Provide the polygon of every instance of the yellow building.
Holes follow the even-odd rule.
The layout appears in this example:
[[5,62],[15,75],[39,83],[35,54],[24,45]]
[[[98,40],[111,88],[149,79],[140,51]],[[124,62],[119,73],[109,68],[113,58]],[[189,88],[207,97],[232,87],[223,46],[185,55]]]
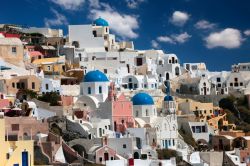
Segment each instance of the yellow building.
[[189,99],[182,99],[178,101],[178,107],[183,113],[187,114],[192,113],[194,112],[196,116],[200,119],[201,122],[206,120],[212,117],[213,114],[214,116],[214,110],[218,108],[216,107],[215,106],[214,108],[213,103],[203,103]]
[[56,74],[54,75],[59,75],[65,72],[65,57],[63,56],[59,56],[61,57],[45,58],[41,59],[37,59],[32,62],[34,64],[39,68],[43,70],[44,74],[49,75]]
[[0,155],[0,165],[3,166],[33,166],[34,160],[34,141],[32,140],[24,140],[12,141],[8,141],[8,135],[6,138],[5,127],[5,120],[3,115],[1,113],[0,118],[0,148],[1,146]]
[[196,120],[202,122],[206,122],[215,129],[229,130],[235,128],[235,124],[229,124],[227,119],[226,117],[226,113],[218,107],[214,106],[213,103],[203,103],[189,99],[179,99],[178,102],[179,110],[183,112],[181,113],[187,114],[194,113],[196,116]]

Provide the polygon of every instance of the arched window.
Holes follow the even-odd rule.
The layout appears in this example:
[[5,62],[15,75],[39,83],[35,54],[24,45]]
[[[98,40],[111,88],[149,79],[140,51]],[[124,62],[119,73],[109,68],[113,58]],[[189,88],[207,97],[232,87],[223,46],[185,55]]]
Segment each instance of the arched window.
[[180,71],[179,67],[176,67],[175,69],[175,73],[178,77],[180,73]]
[[88,87],[88,94],[91,94],[91,87]]
[[75,48],[79,48],[80,46],[78,41],[73,41],[72,44],[72,46],[75,46]]
[[102,94],[102,86],[99,86],[99,94]]

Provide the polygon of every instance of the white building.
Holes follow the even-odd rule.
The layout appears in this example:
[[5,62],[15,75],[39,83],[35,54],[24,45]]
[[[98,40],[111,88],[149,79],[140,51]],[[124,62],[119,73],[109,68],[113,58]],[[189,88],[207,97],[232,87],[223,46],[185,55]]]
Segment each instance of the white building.
[[204,63],[184,63],[183,66],[188,72],[189,70],[190,75],[192,78],[195,77],[199,77],[203,75],[207,72],[208,72],[207,67],[206,69],[206,64]]
[[159,83],[158,85],[158,80],[157,76],[149,75],[151,76],[145,75],[128,75],[122,79],[122,86],[126,89],[135,90],[150,89],[148,90],[158,89]]
[[62,88],[61,89],[61,84],[60,80],[56,80],[49,78],[43,78],[41,82],[41,91],[42,93],[53,92],[59,92],[57,93],[61,94]]
[[83,80],[80,84],[80,95],[76,103],[80,108],[88,107],[92,109],[92,110],[96,110],[99,106],[99,102],[103,102],[107,99],[108,95],[109,85],[110,83],[106,75],[98,70],[88,72],[84,77]]
[[178,58],[177,57],[175,54],[164,54],[163,56],[158,58],[157,67],[157,73],[159,76],[159,80],[162,82],[166,80],[169,80],[173,78],[177,77],[181,75],[181,70]]
[[213,87],[214,85],[215,90],[215,94],[228,94],[229,90],[228,91],[227,79],[230,73],[230,72],[223,71],[221,72],[215,72],[211,73],[212,75],[209,79],[212,84]]

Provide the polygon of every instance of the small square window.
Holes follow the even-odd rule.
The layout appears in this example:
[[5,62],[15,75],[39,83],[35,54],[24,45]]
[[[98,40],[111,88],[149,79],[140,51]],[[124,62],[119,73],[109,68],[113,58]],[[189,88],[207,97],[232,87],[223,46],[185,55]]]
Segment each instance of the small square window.
[[16,47],[12,47],[12,53],[16,53],[17,51]]
[[126,144],[123,144],[123,148],[126,149]]
[[12,131],[19,131],[19,124],[12,124],[11,127],[12,127]]

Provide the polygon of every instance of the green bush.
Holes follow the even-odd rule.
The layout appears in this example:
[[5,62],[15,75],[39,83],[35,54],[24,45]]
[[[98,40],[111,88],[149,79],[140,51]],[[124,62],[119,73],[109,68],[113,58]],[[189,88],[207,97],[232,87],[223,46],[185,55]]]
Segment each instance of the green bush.
[[58,106],[60,105],[59,102],[61,98],[59,94],[56,92],[48,92],[50,93],[46,93],[38,97],[38,100],[50,103],[50,106]]

